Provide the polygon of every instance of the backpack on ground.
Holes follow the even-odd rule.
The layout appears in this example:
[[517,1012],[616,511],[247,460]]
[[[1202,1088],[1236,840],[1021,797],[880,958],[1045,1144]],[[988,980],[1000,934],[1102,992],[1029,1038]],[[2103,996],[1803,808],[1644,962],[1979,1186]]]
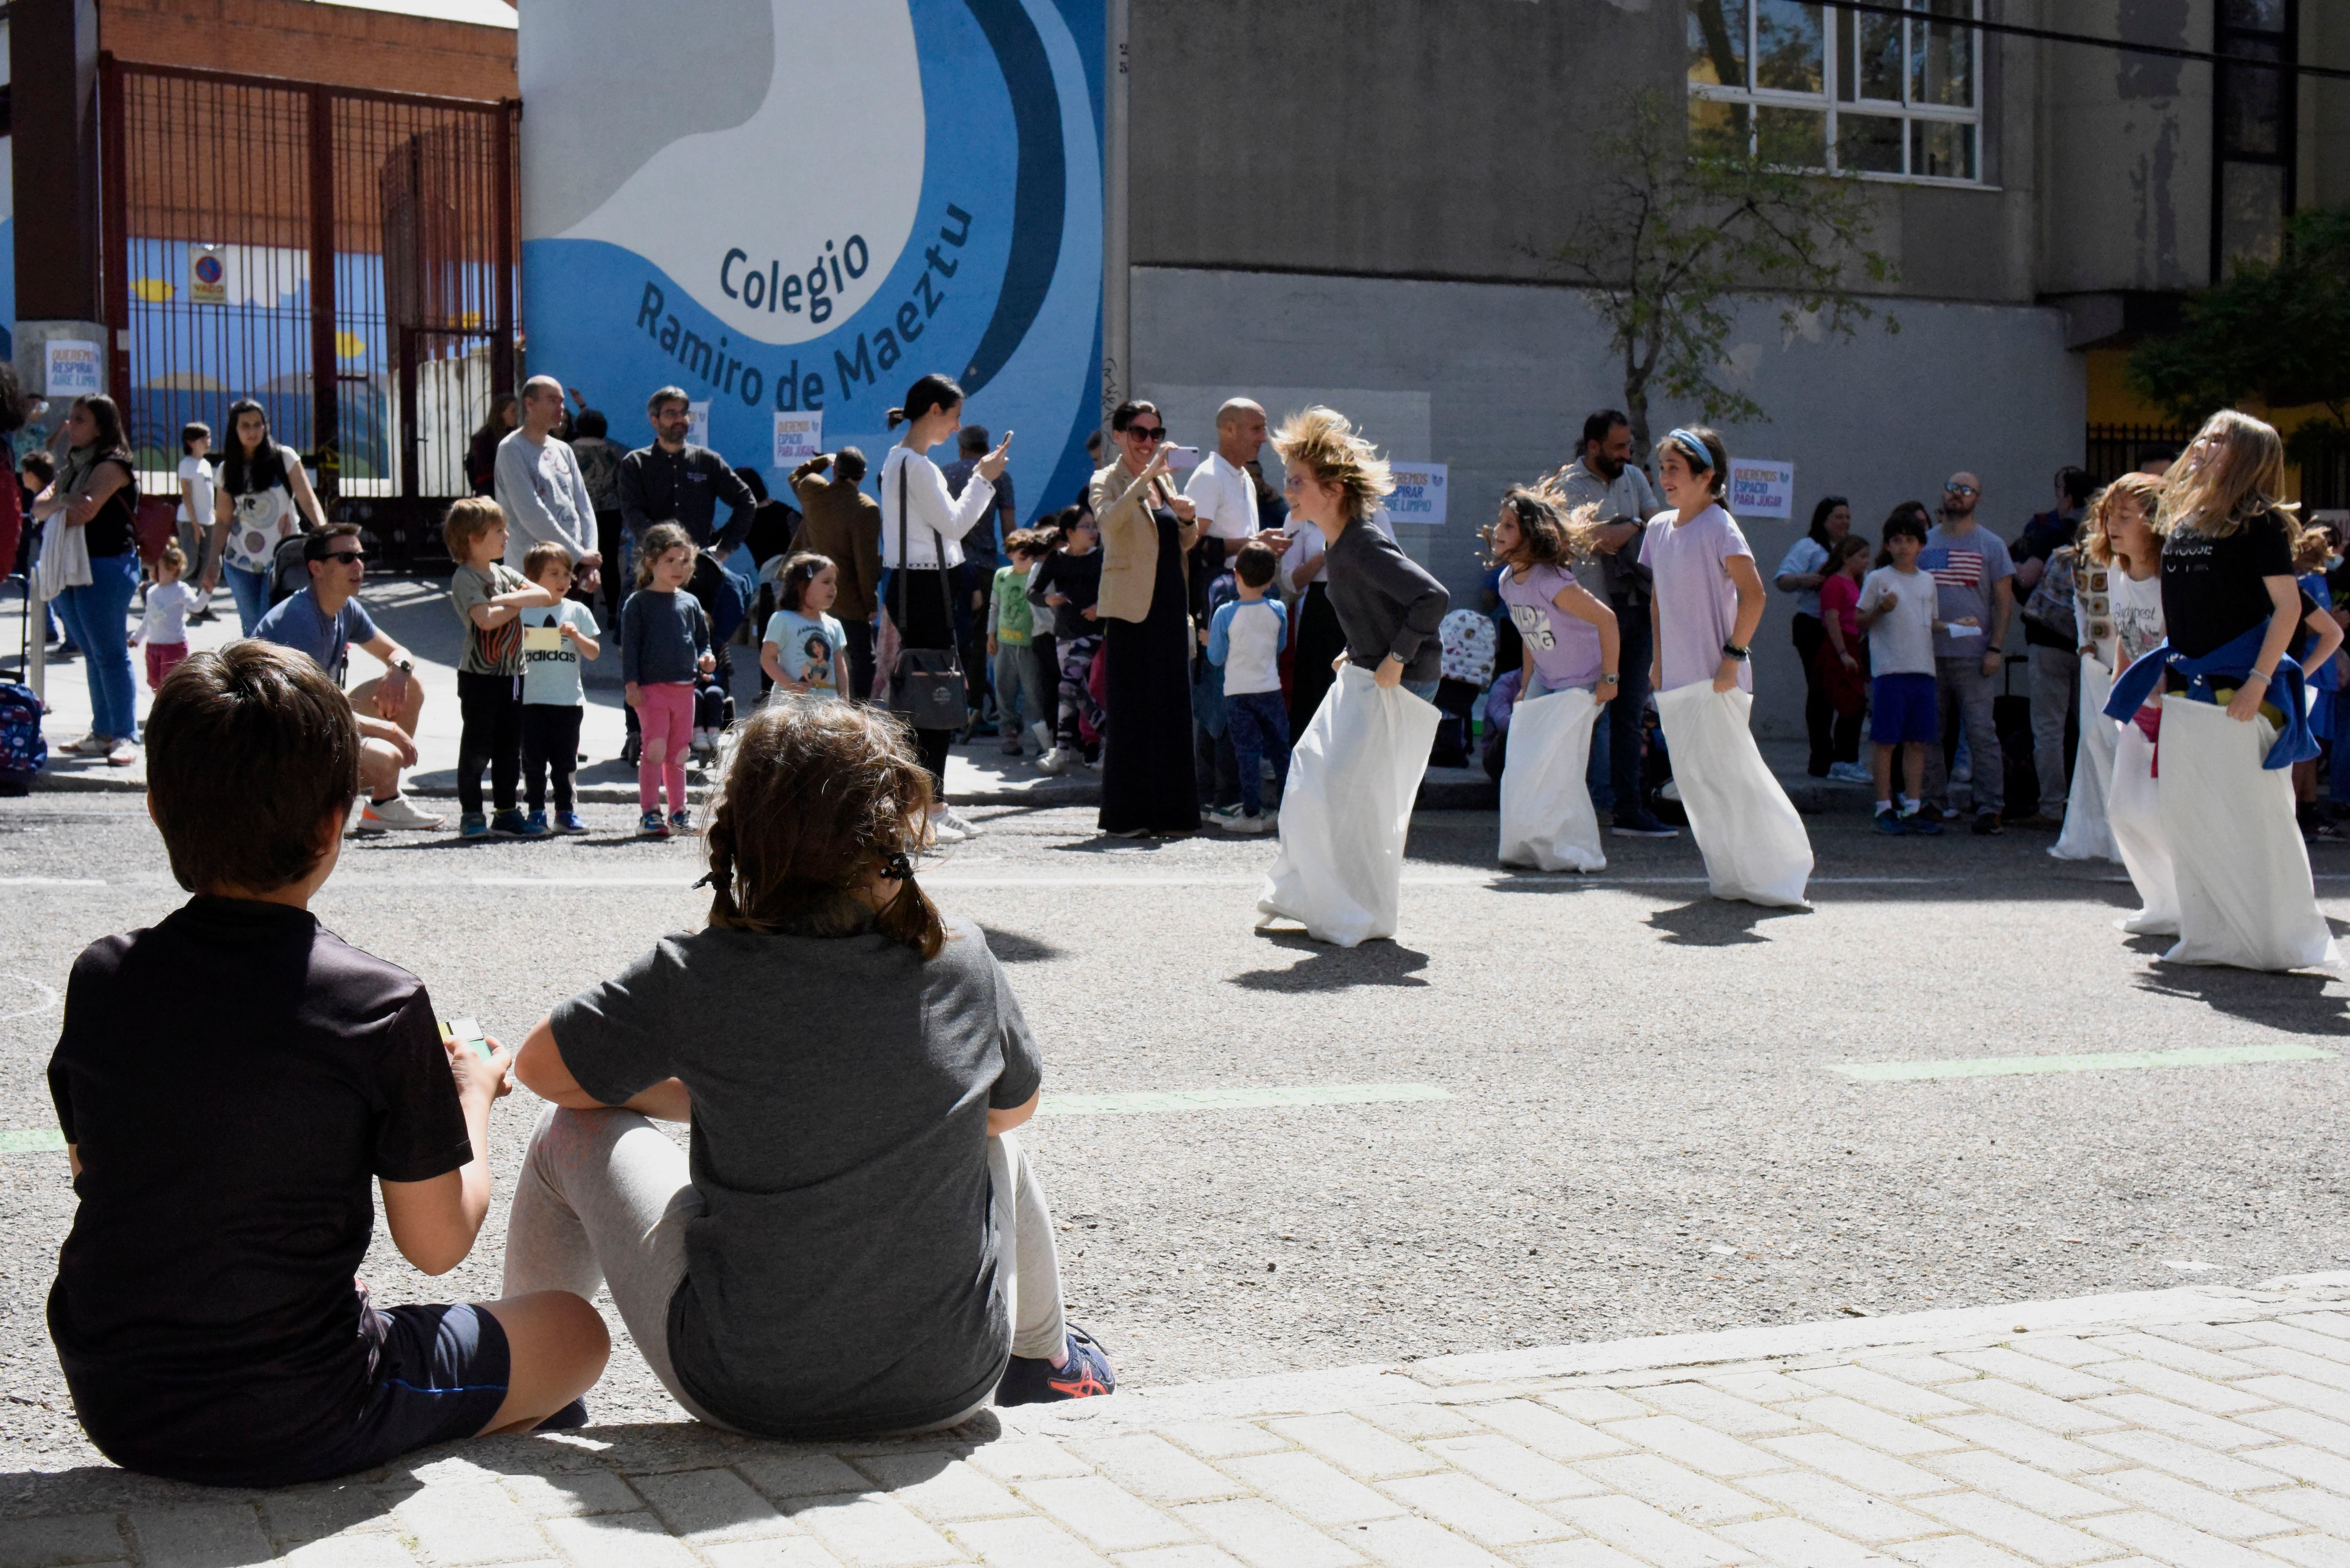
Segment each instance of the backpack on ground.
[[32,778],[47,764],[47,747],[40,727],[45,709],[40,700],[28,687],[15,683],[0,683],[0,795],[22,795],[27,794]]

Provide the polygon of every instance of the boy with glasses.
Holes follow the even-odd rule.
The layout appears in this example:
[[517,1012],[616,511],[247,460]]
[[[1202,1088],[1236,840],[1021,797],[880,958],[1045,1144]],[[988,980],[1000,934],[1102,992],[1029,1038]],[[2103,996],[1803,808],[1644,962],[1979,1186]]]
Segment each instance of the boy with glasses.
[[310,583],[265,612],[253,627],[252,638],[303,651],[338,685],[345,677],[350,646],[359,646],[384,663],[384,674],[350,690],[348,694],[361,734],[361,770],[370,795],[359,816],[362,828],[426,830],[438,828],[445,818],[421,811],[400,792],[400,773],[418,761],[413,738],[424,697],[411,652],[376,627],[356,597],[364,571],[365,554],[358,526],[341,523],[304,535],[303,556]]

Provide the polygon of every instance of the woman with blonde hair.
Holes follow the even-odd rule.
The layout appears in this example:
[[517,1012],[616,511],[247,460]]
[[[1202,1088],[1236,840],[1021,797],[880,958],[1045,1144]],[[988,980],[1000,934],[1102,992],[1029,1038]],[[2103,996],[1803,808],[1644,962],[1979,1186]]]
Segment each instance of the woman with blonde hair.
[[[1066,1318],[1050,1210],[1013,1131],[1035,1114],[1043,1075],[1040,1047],[982,929],[942,916],[917,883],[911,858],[928,840],[932,776],[898,718],[863,703],[790,701],[764,708],[739,727],[704,835],[712,898],[705,929],[671,933],[620,973],[559,1004],[529,1033],[513,1071],[548,1105],[515,1180],[504,1271],[508,1282],[561,1281],[589,1300],[603,1284],[656,1377],[692,1417],[730,1430],[789,1441],[941,1429],[986,1406],[1064,1400],[1110,1392],[1116,1376],[1097,1345]],[[691,1123],[683,1147],[652,1123]]]
[[[2140,909],[2116,924],[2130,934],[2178,934],[2178,899],[2168,844],[2163,830],[2154,759],[2162,712],[2159,693],[2151,693],[2132,716],[2117,722],[2106,714],[2111,685],[2132,663],[2162,644],[2161,539],[2168,525],[2160,514],[2161,481],[2134,472],[2121,477],[2092,500],[2078,557],[2075,610],[2084,675],[2084,722],[2072,811],[2087,812],[2082,791],[2095,770],[2104,770],[2102,814],[2112,857],[2121,860],[2138,895]],[[2076,842],[2069,810],[2066,831],[2056,850]],[[2105,681],[2108,690],[2092,704],[2093,680]]]
[[1447,589],[1370,522],[1376,504],[1395,487],[1388,464],[1340,413],[1318,405],[1289,416],[1272,440],[1287,468],[1285,493],[1292,520],[1318,528],[1324,539],[1328,597],[1345,634],[1347,649],[1333,660],[1338,675],[1295,744],[1280,817],[1281,849],[1258,905],[1261,917],[1296,919],[1312,937],[1345,947],[1395,933],[1408,822],[1441,716],[1430,701],[1440,676],[1440,627],[1450,603]]
[[1184,561],[1199,537],[1193,506],[1170,478],[1163,416],[1149,401],[1128,401],[1114,410],[1111,426],[1119,456],[1092,478],[1088,497],[1098,522],[1103,556],[1097,612],[1105,630],[1107,728],[1098,823],[1101,832],[1121,837],[1188,835],[1200,828],[1200,805],[1192,744],[1191,659],[1194,650]]
[[2340,961],[2328,925],[2315,904],[2305,846],[2295,826],[2290,765],[2317,750],[2308,728],[2303,671],[2289,651],[2305,612],[2293,566],[2299,525],[2282,501],[2284,454],[2276,431],[2257,419],[2230,409],[2215,414],[2163,478],[2162,606],[2167,641],[2133,663],[2116,685],[2106,711],[2129,721],[2159,684],[2162,698],[2158,790],[2162,830],[2171,851],[2178,898],[2178,941],[2164,956],[2170,961],[2278,971]]

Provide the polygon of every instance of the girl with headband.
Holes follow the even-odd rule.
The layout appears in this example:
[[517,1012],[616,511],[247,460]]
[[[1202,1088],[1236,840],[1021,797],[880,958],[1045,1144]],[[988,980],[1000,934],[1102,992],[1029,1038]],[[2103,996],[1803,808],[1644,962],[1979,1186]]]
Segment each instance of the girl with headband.
[[1727,451],[1714,431],[1698,427],[1673,429],[1657,449],[1661,487],[1670,508],[1648,521],[1638,558],[1654,576],[1652,683],[1680,798],[1706,864],[1714,897],[1802,909],[1814,858],[1800,819],[1760,753],[1750,731],[1752,683],[1750,649],[1764,607],[1764,590],[1751,548],[1735,522],[1720,504],[1727,476]]

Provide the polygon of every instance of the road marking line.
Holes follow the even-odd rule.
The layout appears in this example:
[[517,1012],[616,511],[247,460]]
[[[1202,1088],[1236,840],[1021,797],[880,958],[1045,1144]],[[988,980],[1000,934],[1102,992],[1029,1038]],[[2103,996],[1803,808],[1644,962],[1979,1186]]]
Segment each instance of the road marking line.
[[68,1146],[60,1130],[54,1128],[20,1130],[0,1130],[0,1154],[61,1151]]
[[1864,1082],[1888,1082],[2004,1075],[2332,1060],[2337,1054],[2295,1044],[2282,1044],[2131,1052],[1924,1061],[1901,1061],[1833,1064],[1834,1071]]
[[1403,1083],[1132,1092],[1124,1094],[1046,1096],[1037,1113],[1044,1116],[1123,1115],[1450,1100],[1451,1093],[1433,1085]]

